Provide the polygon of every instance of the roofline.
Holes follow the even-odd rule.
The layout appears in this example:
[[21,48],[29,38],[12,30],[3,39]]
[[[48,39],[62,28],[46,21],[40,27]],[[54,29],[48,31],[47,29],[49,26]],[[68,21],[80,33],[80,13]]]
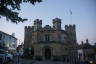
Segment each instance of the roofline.
[[1,33],[2,31],[2,33],[12,37],[16,39],[17,39],[17,38],[11,35],[0,30]]

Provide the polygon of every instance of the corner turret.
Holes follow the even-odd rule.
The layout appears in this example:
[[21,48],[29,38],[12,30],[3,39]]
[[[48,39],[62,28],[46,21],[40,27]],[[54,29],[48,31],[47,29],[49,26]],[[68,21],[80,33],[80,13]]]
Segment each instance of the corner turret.
[[42,20],[37,19],[35,20],[34,21],[34,31],[38,30],[42,28]]
[[71,42],[75,42],[76,44],[76,31],[75,24],[71,25],[70,23],[69,25],[65,25],[65,31],[67,32]]
[[54,19],[53,20],[53,29],[56,30],[61,30],[61,19],[57,18],[56,18]]

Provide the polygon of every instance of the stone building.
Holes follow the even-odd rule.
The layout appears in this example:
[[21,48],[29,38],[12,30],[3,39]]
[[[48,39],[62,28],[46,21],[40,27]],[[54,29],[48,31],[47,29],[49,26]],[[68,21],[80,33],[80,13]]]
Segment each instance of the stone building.
[[77,47],[76,36],[76,29],[75,25],[65,25],[65,29],[64,31],[61,27],[61,19],[57,18],[56,18],[54,19],[53,20],[53,27],[52,27],[48,25],[47,25],[43,27],[42,26],[42,20],[37,19],[34,21],[34,25],[32,26],[25,26],[25,32],[24,45],[24,49],[29,49],[31,51],[31,55],[32,54],[34,59],[39,58],[43,59],[44,60],[48,60],[57,59],[67,61],[76,61],[77,56],[76,45]]

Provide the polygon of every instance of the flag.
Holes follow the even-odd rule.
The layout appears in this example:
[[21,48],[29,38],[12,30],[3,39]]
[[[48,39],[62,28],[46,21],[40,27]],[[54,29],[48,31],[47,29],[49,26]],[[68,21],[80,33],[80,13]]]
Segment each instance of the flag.
[[70,10],[69,9],[70,15],[72,15],[72,11]]

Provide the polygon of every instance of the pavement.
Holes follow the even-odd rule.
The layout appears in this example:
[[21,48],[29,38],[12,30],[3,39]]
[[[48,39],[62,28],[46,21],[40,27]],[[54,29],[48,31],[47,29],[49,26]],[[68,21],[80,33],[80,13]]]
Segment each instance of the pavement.
[[42,61],[38,61],[30,59],[21,59],[20,57],[18,61],[18,58],[14,58],[14,61],[6,64],[68,64],[70,63],[66,63],[62,61],[54,61],[48,60]]
[[23,59],[21,58],[17,59],[19,58],[14,58],[13,62],[10,64],[32,64],[36,61],[29,59]]
[[32,64],[68,64],[70,63],[66,63],[61,61],[37,61],[34,63]]

